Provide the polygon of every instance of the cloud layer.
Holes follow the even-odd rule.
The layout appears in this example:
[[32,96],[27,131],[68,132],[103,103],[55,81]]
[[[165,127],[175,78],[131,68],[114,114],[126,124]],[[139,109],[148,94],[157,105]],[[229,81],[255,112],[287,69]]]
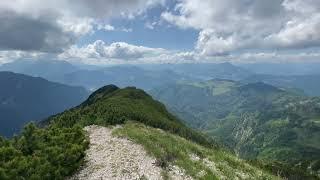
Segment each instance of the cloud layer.
[[73,46],[63,53],[58,56],[61,60],[74,60],[78,62],[82,62],[88,64],[109,64],[138,63],[197,63],[220,62],[224,62],[226,61],[238,63],[245,63],[268,62],[274,63],[279,62],[317,62],[320,57],[320,53],[312,52],[307,53],[305,52],[296,53],[264,52],[251,52],[237,54],[233,55],[233,54],[217,56],[205,56],[193,51],[172,51],[161,48],[153,48],[134,45],[123,42],[116,42],[108,44],[101,40],[98,40],[93,43],[82,47]]
[[[1,0],[0,5],[0,61],[4,62],[10,59],[27,58],[36,58],[47,54],[51,57],[63,59],[82,59],[120,62],[156,62],[165,63],[215,61],[227,60],[236,61],[278,60],[304,58],[308,60],[320,59],[319,54],[314,52],[320,48],[320,0],[314,0],[190,0],[175,0],[173,7],[166,7],[168,0],[57,0],[53,1],[35,0]],[[169,31],[177,33],[182,29],[193,29],[199,33],[198,38],[194,40],[194,48],[186,51],[168,50],[164,48],[154,48],[143,46],[143,39],[139,46],[123,42],[115,42],[108,44],[98,39],[108,39],[104,37],[95,38],[93,43],[79,47],[77,43],[80,38],[86,36],[88,42],[94,40],[89,37],[96,32],[106,33],[112,31],[115,35],[117,31],[128,32],[126,37],[135,36],[131,26],[123,26],[119,24],[110,25],[110,19],[119,17],[128,20],[128,25],[138,15],[143,22],[133,23],[140,24],[148,31],[154,31],[163,32],[162,36],[166,36],[166,28],[173,28]],[[153,12],[149,18],[147,11],[156,6],[161,6],[158,14]],[[315,51],[307,51],[314,48]]]
[[72,47],[68,50],[61,54],[60,53],[60,58],[65,58],[63,59],[72,58],[80,58],[84,59],[87,58],[110,59],[130,60],[134,59],[134,60],[146,57],[150,57],[157,56],[159,55],[167,52],[166,50],[159,48],[152,48],[141,46],[137,46],[133,45],[123,42],[116,42],[109,45],[107,45],[104,41],[98,40],[93,43],[83,47],[79,47],[75,46]]
[[241,1],[237,0],[226,0],[222,1],[218,0],[180,0],[172,13],[170,11],[162,13],[162,18],[168,22],[173,24],[181,28],[192,28],[200,30],[199,37],[197,43],[196,48],[201,54],[210,56],[215,55],[227,54],[239,50],[258,49],[262,50],[269,49],[283,49],[312,47],[320,45],[320,1],[316,0],[271,0],[265,1],[245,0]]
[[32,51],[55,52],[60,52],[72,45],[80,37],[93,31],[95,25],[100,18],[104,20],[116,16],[120,16],[130,18],[134,17],[135,15],[143,13],[146,9],[155,5],[163,3],[163,0],[77,0],[57,0],[53,1],[33,0],[4,0],[0,2],[0,20],[1,24],[0,29],[0,50],[15,50]]

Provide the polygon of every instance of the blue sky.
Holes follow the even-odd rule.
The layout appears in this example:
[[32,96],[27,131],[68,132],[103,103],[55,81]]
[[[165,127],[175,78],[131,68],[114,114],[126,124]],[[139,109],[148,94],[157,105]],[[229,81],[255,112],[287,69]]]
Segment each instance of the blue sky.
[[[181,29],[178,27],[161,20],[161,15],[164,11],[173,10],[176,4],[175,1],[166,1],[165,6],[157,6],[153,7],[147,11],[143,14],[133,19],[119,18],[115,18],[105,22],[107,24],[112,26],[116,29],[112,31],[98,30],[93,34],[86,36],[80,39],[77,44],[81,46],[86,44],[91,43],[97,40],[102,40],[108,43],[117,42],[125,42],[136,45],[141,46],[145,46],[154,48],[158,48],[160,47],[172,50],[187,51],[193,50],[196,41],[199,33],[199,31],[191,28],[185,29]],[[152,23],[162,23],[160,24],[154,25],[153,30],[145,26],[148,24],[152,25]],[[133,31],[127,32],[120,29],[129,29]]]
[[271,0],[267,1],[251,0],[151,0],[58,0],[54,1],[26,0],[2,0],[0,4],[0,21],[2,25],[0,29],[0,63],[16,60],[49,58],[88,64],[147,63],[174,63],[197,62],[221,62],[228,61],[240,63],[245,62],[300,62],[319,61],[320,53],[320,0]]
[[[175,50],[189,51],[193,49],[198,36],[199,31],[192,29],[179,29],[178,27],[167,24],[163,26],[157,26],[152,29],[146,28],[145,25],[148,21],[138,18],[133,20],[119,19],[111,21],[110,25],[120,30],[109,31],[101,30],[97,30],[95,33],[81,38],[77,44],[81,46],[86,44],[91,43],[97,40],[102,40],[108,43],[117,42],[124,42],[141,46],[145,46],[154,48],[161,47],[168,49]],[[123,31],[120,29],[130,29],[133,31],[127,32]],[[154,22],[153,20],[149,22]]]

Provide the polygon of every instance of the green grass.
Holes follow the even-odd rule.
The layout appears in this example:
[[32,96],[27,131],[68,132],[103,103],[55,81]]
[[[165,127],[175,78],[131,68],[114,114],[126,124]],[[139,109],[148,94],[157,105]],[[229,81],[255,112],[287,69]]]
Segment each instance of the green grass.
[[147,152],[152,156],[156,157],[158,165],[165,169],[171,164],[176,165],[184,169],[187,174],[196,179],[206,179],[211,180],[224,178],[228,179],[278,179],[278,178],[250,165],[244,161],[239,159],[228,152],[219,149],[207,148],[193,142],[187,140],[179,136],[164,132],[163,130],[152,128],[136,122],[126,122],[123,127],[114,131],[114,134],[118,136],[127,137],[137,143],[143,145]]

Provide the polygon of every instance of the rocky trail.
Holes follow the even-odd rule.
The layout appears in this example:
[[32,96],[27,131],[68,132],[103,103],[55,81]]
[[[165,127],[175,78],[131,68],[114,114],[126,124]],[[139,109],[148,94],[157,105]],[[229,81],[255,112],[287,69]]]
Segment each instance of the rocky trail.
[[[140,179],[157,180],[163,179],[162,174],[163,168],[156,166],[156,159],[147,154],[143,147],[127,139],[114,136],[112,134],[113,129],[119,128],[118,126],[112,129],[104,127],[92,125],[85,127],[85,130],[88,134],[90,141],[89,149],[86,151],[85,164],[78,173],[69,179],[76,180],[76,179],[83,180],[138,180]],[[177,167],[173,167],[168,173],[170,179],[191,179],[182,173],[184,172]]]

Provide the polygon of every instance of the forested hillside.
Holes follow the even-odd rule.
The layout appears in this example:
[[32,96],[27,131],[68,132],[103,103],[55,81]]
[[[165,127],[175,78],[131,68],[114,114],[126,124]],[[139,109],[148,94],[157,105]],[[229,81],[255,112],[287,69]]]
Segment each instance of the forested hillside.
[[155,98],[163,102],[168,106],[170,110],[183,119],[190,126],[198,129],[217,139],[232,149],[243,158],[250,159],[257,159],[271,161],[278,161],[290,164],[311,173],[319,173],[320,145],[320,98],[311,98],[290,93],[282,89],[262,83],[242,84],[237,82],[226,80],[212,80],[207,82],[188,84],[177,84],[164,87],[151,92]]

